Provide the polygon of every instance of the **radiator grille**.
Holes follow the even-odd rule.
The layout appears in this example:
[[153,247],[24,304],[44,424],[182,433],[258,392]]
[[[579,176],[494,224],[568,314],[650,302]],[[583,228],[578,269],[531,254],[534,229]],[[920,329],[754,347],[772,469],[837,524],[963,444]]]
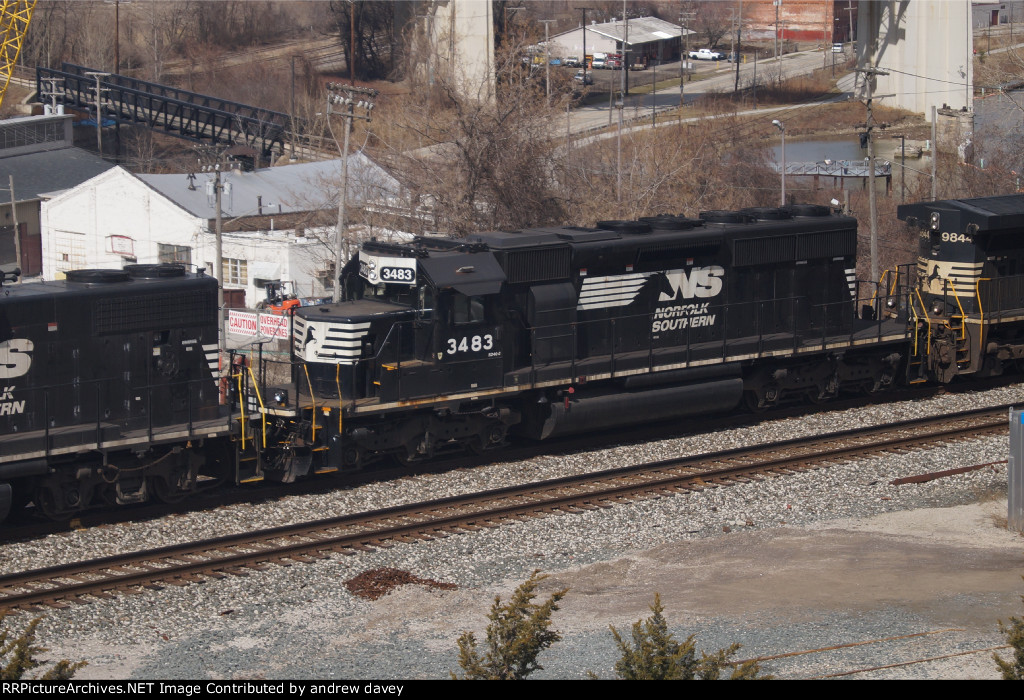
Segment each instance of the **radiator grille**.
[[526,283],[563,280],[568,279],[570,272],[571,252],[568,246],[520,251],[508,251],[504,253],[503,266],[508,283]]
[[112,297],[96,301],[93,310],[93,332],[97,334],[126,333],[216,324],[216,298],[206,291],[194,291]]

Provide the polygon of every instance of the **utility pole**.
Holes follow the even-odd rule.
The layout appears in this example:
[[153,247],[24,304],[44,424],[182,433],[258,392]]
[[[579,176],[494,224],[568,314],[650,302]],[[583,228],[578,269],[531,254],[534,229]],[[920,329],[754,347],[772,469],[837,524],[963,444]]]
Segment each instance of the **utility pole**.
[[620,100],[624,100],[628,92],[628,73],[630,61],[629,55],[632,51],[628,47],[629,25],[626,0],[623,0],[623,10],[624,34],[622,44],[621,57],[621,89]]
[[105,72],[89,71],[85,74],[96,79],[96,99],[95,103],[96,109],[97,137],[97,144],[98,152],[101,158],[103,157],[102,134],[102,109],[105,104],[101,95],[109,90],[105,88],[101,88],[101,79],[109,76],[110,74]]
[[547,106],[551,107],[550,69],[549,33],[549,25],[558,21],[551,19],[544,20],[539,20],[545,26],[545,82],[546,88]]
[[696,16],[696,12],[680,12],[680,23],[685,39],[685,47],[682,52],[680,63],[680,84],[679,88],[680,94],[680,107],[685,106],[684,97],[684,91],[685,73],[684,66],[688,67],[689,57],[689,31],[688,27],[691,20]]
[[[17,202],[15,197],[15,193],[13,175],[9,175],[9,185],[10,191],[12,216],[14,227],[14,239],[16,262],[18,269],[22,268],[20,233],[20,228],[17,213]],[[21,274],[18,278],[18,283],[21,284]]]
[[[378,90],[343,85],[330,82],[326,85],[328,89],[328,115],[331,115],[331,105],[340,105],[345,122],[344,144],[341,148],[343,165],[339,197],[337,230],[335,250],[335,269],[332,301],[336,303],[340,301],[341,293],[339,276],[345,259],[346,245],[345,236],[346,220],[349,137],[354,119],[365,119],[368,123],[374,104],[371,100],[375,99],[379,94]],[[355,114],[357,108],[365,110],[365,114]],[[330,128],[330,120],[328,116],[328,125]]]
[[200,172],[213,174],[213,180],[207,182],[207,193],[214,196],[215,220],[215,275],[218,285],[218,341],[219,353],[224,354],[226,347],[224,288],[223,230],[222,208],[222,197],[225,185],[222,179],[222,173],[230,170],[239,165],[236,161],[222,159],[220,155],[211,150],[205,162],[200,158]]
[[739,0],[739,8],[736,20],[736,52],[734,57],[735,61],[735,79],[734,92],[738,92],[740,67],[739,53],[741,50],[741,37],[742,15],[742,0]]
[[775,49],[774,53],[776,61],[778,61],[779,55],[779,16],[782,0],[773,0],[773,4],[775,7],[775,26],[774,39]]
[[870,239],[871,281],[878,281],[879,277],[878,263],[877,218],[877,205],[875,189],[875,158],[872,133],[874,126],[872,107],[872,90],[874,77],[879,75],[888,76],[889,72],[870,66],[862,69],[858,68],[856,72],[864,74],[866,93],[866,132],[868,155],[868,176],[870,219]]
[[843,9],[849,13],[849,17],[848,40],[852,43],[856,41],[856,33],[854,30],[854,25],[852,19],[852,15],[856,8],[852,6],[852,0],[848,0],[848,7]]
[[40,96],[45,99],[49,99],[50,103],[50,114],[56,115],[58,111],[57,97],[64,94],[64,78],[41,78],[40,82],[45,84],[45,86],[40,86]]
[[587,58],[586,35],[586,12],[594,8],[586,7],[578,7],[573,9],[581,11],[582,15],[582,41],[583,83],[584,89],[587,84]]

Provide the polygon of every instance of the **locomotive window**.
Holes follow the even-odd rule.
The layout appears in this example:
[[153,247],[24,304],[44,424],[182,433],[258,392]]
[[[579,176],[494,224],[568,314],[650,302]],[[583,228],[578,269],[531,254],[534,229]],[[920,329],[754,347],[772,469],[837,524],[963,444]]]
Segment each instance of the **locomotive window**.
[[485,321],[483,297],[477,296],[469,296],[459,293],[455,293],[452,298],[453,322],[457,324],[480,323]]
[[382,283],[375,286],[364,279],[363,284],[364,291],[363,298],[384,301],[411,306],[415,305],[416,299],[416,288],[408,285]]

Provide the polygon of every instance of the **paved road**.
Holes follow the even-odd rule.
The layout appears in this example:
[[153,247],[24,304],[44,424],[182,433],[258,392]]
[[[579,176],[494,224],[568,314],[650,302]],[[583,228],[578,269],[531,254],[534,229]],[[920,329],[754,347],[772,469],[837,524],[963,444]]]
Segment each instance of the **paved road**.
[[[684,87],[685,104],[690,104],[710,92],[732,93],[735,85],[735,65],[727,62],[709,63],[694,61],[695,74],[692,81],[687,81]],[[787,54],[779,59],[758,60],[756,67],[759,81],[769,78],[789,78],[810,73],[831,61],[832,53],[817,50]],[[650,115],[652,110],[663,111],[678,108],[680,103],[678,83],[668,86],[664,85],[655,93],[627,97],[624,116],[629,119]],[[610,126],[608,102],[573,109],[569,117],[569,129],[574,133],[581,133]],[[755,64],[751,61],[740,65],[740,86],[749,85],[754,78]],[[651,82],[653,71],[649,69],[642,73],[631,73],[630,78],[632,86]],[[658,66],[657,71],[658,76],[679,76],[679,66],[677,62]],[[563,122],[561,128],[563,136],[566,126]],[[618,118],[612,113],[613,120]]]

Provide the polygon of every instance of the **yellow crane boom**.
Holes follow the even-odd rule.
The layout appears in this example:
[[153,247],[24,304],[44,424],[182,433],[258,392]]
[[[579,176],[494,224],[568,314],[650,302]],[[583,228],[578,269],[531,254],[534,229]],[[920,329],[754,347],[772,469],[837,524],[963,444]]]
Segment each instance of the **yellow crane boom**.
[[2,0],[0,7],[0,81],[3,85],[0,89],[0,105],[4,97],[14,71],[17,59],[23,45],[25,37],[37,0]]

